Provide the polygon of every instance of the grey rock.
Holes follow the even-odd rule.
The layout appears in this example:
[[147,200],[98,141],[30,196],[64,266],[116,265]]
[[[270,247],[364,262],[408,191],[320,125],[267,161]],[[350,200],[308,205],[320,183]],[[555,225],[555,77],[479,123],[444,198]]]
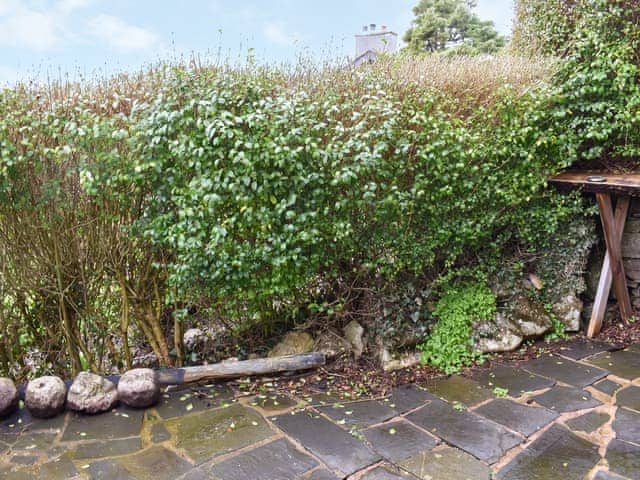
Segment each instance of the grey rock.
[[421,362],[421,352],[409,352],[401,354],[396,357],[392,356],[388,350],[384,349],[381,355],[381,363],[382,367],[385,372],[398,370],[415,366]]
[[117,389],[120,400],[128,406],[136,408],[145,408],[155,404],[159,400],[160,394],[160,388],[154,371],[150,369],[134,369],[125,373],[120,379]]
[[326,358],[334,358],[342,354],[351,350],[351,346],[346,340],[330,330],[319,335],[315,343],[314,350],[325,354]]
[[269,353],[268,357],[276,357],[283,356],[306,353],[312,351],[314,345],[314,341],[310,334],[303,332],[294,332],[296,331],[287,333],[280,343],[277,344]]
[[25,394],[25,403],[32,416],[39,418],[51,418],[61,413],[64,409],[67,391],[64,383],[59,377],[51,376],[44,376],[30,381],[27,386]]
[[76,378],[69,389],[67,396],[67,404],[69,409],[80,412],[93,414],[110,410],[114,407],[118,400],[118,393],[114,383],[98,375],[87,372],[81,372]]
[[478,323],[474,327],[474,349],[482,353],[494,353],[512,351],[519,347],[523,340],[523,336],[519,333],[518,328],[509,318],[504,312],[498,312],[492,320]]
[[12,413],[17,409],[19,402],[19,395],[14,383],[10,378],[0,378],[0,418],[4,418]]
[[570,294],[565,296],[552,306],[552,309],[558,320],[564,324],[566,331],[575,332],[580,329],[580,319],[584,304],[575,294]]
[[512,307],[511,316],[512,321],[517,327],[519,334],[525,337],[533,337],[543,335],[552,328],[552,321],[550,317],[547,313],[543,304],[534,300],[528,298],[524,296],[519,296]]
[[344,329],[345,338],[349,343],[352,347],[355,358],[360,358],[364,350],[364,329],[356,320],[352,320]]
[[207,340],[207,336],[201,329],[197,328],[191,328],[186,331],[183,336],[183,344],[187,350],[193,352],[202,347],[206,344]]

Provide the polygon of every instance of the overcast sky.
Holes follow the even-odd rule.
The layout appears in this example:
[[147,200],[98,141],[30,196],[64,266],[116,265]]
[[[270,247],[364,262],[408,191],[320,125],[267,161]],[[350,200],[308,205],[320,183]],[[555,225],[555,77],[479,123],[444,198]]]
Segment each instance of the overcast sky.
[[[353,55],[354,45],[353,35],[359,32],[364,24],[375,23],[386,26],[402,35],[412,20],[412,8],[418,0],[115,0],[0,0],[0,83],[6,84],[18,79],[56,77],[68,73],[72,75],[88,75],[135,69],[159,59],[196,52],[204,56],[229,58],[233,60],[246,57],[249,47],[259,62],[288,62],[300,56],[331,57]],[[478,12],[482,18],[494,21],[498,30],[505,34],[509,34],[513,13],[512,0],[479,0]]]

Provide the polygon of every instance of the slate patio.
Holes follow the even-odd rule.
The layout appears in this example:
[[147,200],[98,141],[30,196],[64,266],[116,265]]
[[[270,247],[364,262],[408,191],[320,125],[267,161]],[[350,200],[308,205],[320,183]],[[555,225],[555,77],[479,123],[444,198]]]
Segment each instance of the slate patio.
[[469,376],[455,376],[397,388],[388,398],[348,401],[330,394],[299,398],[283,394],[248,397],[223,384],[207,384],[165,394],[160,404],[143,412],[121,407],[100,416],[65,415],[49,421],[33,419],[24,409],[0,423],[0,479],[228,480],[327,480],[334,479],[373,480],[490,480],[575,480],[640,479],[640,347],[618,350],[606,344],[574,342],[561,352],[512,366],[504,365],[475,371]]

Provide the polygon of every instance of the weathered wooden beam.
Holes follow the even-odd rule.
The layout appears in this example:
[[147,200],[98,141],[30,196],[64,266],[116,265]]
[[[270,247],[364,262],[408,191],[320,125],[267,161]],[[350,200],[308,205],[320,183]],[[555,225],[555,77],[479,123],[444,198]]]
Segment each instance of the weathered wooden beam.
[[269,358],[264,358],[242,361],[229,361],[208,365],[160,370],[157,373],[158,382],[162,385],[175,385],[217,379],[226,379],[242,377],[313,369],[324,365],[326,361],[324,353],[316,352],[311,353]]
[[640,174],[635,173],[631,174],[616,174],[607,172],[589,171],[569,171],[555,176],[549,179],[548,183],[556,188],[565,190],[580,189],[585,192],[594,193],[611,193],[635,196],[640,196]]
[[622,234],[616,227],[610,195],[606,193],[597,193],[596,198],[598,203],[604,234],[608,254],[610,258],[610,265],[613,285],[623,321],[627,324],[633,315],[620,249],[620,242]]
[[[587,331],[588,338],[592,338],[598,334],[601,330],[605,315],[612,283],[611,258],[606,252],[602,267],[596,295],[594,301],[593,308]],[[626,221],[630,203],[630,197],[622,197],[617,202],[615,214],[615,230],[619,233],[624,231]]]

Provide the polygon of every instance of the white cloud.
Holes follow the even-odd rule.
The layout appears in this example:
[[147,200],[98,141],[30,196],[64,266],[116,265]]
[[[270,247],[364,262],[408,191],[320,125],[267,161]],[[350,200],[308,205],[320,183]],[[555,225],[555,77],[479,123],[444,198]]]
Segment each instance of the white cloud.
[[57,10],[63,13],[68,14],[77,10],[89,7],[93,0],[59,0],[56,5]]
[[113,15],[101,14],[92,19],[89,23],[89,27],[92,35],[105,42],[112,47],[122,50],[130,51],[133,50],[147,50],[159,45],[159,37],[152,31],[133,25],[127,23],[122,19]]
[[293,44],[296,38],[296,36],[287,32],[286,27],[279,23],[271,22],[264,25],[263,32],[266,39],[272,43],[281,46],[289,46]]
[[41,51],[49,49],[58,45],[61,41],[65,34],[65,30],[64,26],[55,15],[50,15],[40,11],[23,8],[17,8],[3,18],[0,18],[0,46],[18,47],[17,48],[25,47],[29,49]]

